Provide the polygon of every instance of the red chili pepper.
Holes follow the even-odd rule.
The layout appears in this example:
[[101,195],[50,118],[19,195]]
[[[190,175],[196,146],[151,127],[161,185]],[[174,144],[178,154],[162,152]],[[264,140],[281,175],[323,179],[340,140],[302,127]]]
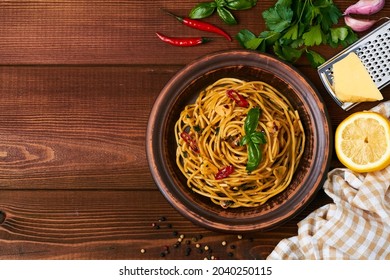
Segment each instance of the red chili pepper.
[[249,107],[249,104],[247,100],[235,90],[227,90],[227,93],[228,97],[235,101],[238,106],[243,107]]
[[187,47],[199,45],[207,42],[211,40],[209,38],[201,37],[169,37],[162,34],[158,32],[156,32],[156,35],[163,41],[172,45],[176,46]]
[[195,153],[200,153],[199,149],[196,142],[191,136],[190,134],[186,132],[182,132],[180,135],[182,139],[186,142]]
[[174,14],[168,11],[164,11],[166,12],[170,15],[174,17],[180,22],[186,26],[199,30],[209,32],[220,35],[226,38],[227,40],[232,41],[232,39],[229,34],[228,35],[225,31],[218,27],[212,24],[198,20],[189,18],[187,17],[181,17]]
[[234,172],[234,166],[230,165],[231,166],[227,166],[219,170],[215,176],[215,179],[218,180],[222,179],[227,177]]

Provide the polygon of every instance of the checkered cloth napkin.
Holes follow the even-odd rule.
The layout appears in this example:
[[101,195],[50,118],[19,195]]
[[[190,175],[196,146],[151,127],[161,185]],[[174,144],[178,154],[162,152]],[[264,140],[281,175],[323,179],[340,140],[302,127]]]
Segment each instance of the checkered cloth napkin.
[[[278,259],[319,259],[323,260],[352,259],[390,260],[390,165],[385,170],[361,174],[353,172],[345,168],[338,168],[330,171],[323,186],[325,193],[331,197],[334,203],[326,205],[314,211],[298,224],[298,235],[290,238],[281,240],[268,257],[267,260]],[[386,101],[371,109],[390,118],[390,101]]]

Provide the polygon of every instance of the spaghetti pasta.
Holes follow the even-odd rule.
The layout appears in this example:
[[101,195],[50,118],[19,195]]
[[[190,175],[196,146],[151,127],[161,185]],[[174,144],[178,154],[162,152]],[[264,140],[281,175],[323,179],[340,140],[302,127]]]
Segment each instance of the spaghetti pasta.
[[[254,207],[264,204],[267,200],[283,191],[290,183],[304,150],[305,140],[305,133],[297,111],[295,111],[289,101],[278,91],[267,83],[259,81],[246,81],[234,78],[222,78],[201,91],[194,104],[190,104],[185,107],[175,125],[175,135],[178,146],[176,153],[176,162],[181,171],[187,179],[187,186],[195,192],[199,194],[210,198],[212,202],[225,208]],[[264,142],[260,144],[254,140],[250,144],[255,145],[255,151],[259,151],[261,159],[256,167],[252,170],[248,170],[248,161],[252,156],[248,141],[252,141],[247,136],[247,141],[242,141],[246,134],[245,122],[249,112],[253,108],[259,108],[260,115],[254,126],[255,130],[264,137]]]

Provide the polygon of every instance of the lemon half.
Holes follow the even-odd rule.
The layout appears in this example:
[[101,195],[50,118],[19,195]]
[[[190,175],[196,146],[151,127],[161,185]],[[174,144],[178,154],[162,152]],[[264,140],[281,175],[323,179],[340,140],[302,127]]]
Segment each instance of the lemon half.
[[362,112],[357,112],[352,114],[341,122],[337,128],[335,135],[335,148],[337,156],[341,163],[353,171],[360,172],[358,173],[377,171],[387,167],[390,163],[390,121],[384,116],[378,113],[366,111]]

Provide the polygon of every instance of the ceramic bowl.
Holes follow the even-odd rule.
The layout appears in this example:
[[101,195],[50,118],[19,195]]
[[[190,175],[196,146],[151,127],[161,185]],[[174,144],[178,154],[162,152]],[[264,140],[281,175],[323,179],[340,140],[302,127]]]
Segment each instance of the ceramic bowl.
[[[233,50],[209,54],[192,62],[176,73],[160,92],[151,111],[147,129],[146,142],[146,152],[151,173],[158,188],[173,207],[184,216],[196,224],[215,231],[232,232],[243,232],[267,230],[277,226],[291,218],[301,211],[315,196],[324,181],[329,165],[332,147],[331,134],[331,126],[326,108],[320,95],[310,82],[295,68],[269,55],[243,50]],[[294,108],[298,111],[305,130],[306,138],[305,150],[291,183],[283,192],[267,201],[264,205],[250,208],[243,208],[225,209],[213,203],[207,198],[193,192],[187,187],[185,178],[177,166],[175,156],[177,146],[174,134],[174,125],[186,104],[194,103],[200,91],[217,80],[226,77],[232,77],[248,80],[263,80],[285,94]]]

